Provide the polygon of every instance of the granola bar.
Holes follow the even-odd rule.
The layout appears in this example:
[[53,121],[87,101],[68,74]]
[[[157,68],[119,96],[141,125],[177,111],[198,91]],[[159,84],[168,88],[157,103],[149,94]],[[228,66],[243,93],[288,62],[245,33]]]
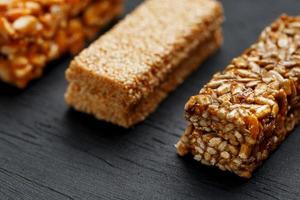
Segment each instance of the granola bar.
[[50,61],[57,58],[63,54],[69,52],[75,54],[82,49],[86,40],[95,36],[99,28],[103,26],[118,15],[119,15],[122,9],[122,0],[10,0],[8,1],[0,1],[0,80],[14,85],[20,88],[24,88],[30,80],[40,77],[46,64]]
[[67,71],[67,78],[69,82],[69,86],[65,96],[67,103],[77,110],[92,114],[97,118],[125,127],[129,127],[145,119],[172,90],[178,85],[206,58],[218,49],[222,42],[222,36],[220,27],[223,17],[221,4],[213,0],[192,0],[188,1],[176,0],[150,0],[145,2],[109,32],[95,42],[74,59]]
[[176,146],[180,155],[184,155],[191,152],[195,159],[207,165],[217,166],[221,169],[233,172],[240,176],[250,178],[252,173],[287,136],[299,122],[300,118],[300,29],[300,17],[292,17],[284,15],[263,31],[258,41],[240,56],[234,59],[225,70],[214,75],[211,81],[196,95],[191,97],[185,107],[185,115],[190,124],[182,137]]

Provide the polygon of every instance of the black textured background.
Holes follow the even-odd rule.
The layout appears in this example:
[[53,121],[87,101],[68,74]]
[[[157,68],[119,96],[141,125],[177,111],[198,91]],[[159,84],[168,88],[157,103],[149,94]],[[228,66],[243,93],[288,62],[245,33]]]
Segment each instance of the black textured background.
[[[188,97],[196,93],[210,78],[213,73],[224,68],[227,63],[254,42],[263,28],[284,12],[291,14],[300,14],[300,0],[223,0],[226,16],[226,21],[224,25],[225,44],[219,52],[208,61],[162,103],[158,110],[143,123],[129,130],[125,130],[103,122],[96,121],[91,117],[69,109],[64,102],[63,95],[66,88],[66,82],[64,78],[64,72],[70,62],[70,57],[66,57],[51,64],[42,79],[33,82],[27,90],[21,92],[0,83],[0,200],[13,199],[165,199],[300,199],[300,128],[296,130],[259,170],[258,169],[251,180],[247,181],[230,174],[199,165],[190,158],[178,158],[173,147],[184,130],[186,124],[183,118],[183,107]],[[142,0],[128,0],[126,12],[130,11]]]

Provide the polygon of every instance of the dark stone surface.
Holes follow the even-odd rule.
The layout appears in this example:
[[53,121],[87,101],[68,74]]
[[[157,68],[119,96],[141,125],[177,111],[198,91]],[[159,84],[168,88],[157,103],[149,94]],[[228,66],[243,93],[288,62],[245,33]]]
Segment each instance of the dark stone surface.
[[[291,14],[300,14],[300,0],[223,0],[226,14],[226,21],[224,25],[225,43],[221,50],[204,64],[161,104],[157,111],[153,114],[143,123],[131,129],[127,130],[96,120],[89,116],[70,110],[64,102],[63,95],[66,88],[66,82],[64,78],[64,72],[70,62],[70,56],[50,64],[43,78],[33,82],[27,90],[20,91],[2,84],[0,86],[0,199],[125,199],[265,199],[300,199],[300,128],[296,129],[293,133],[254,175],[252,179],[247,181],[228,173],[224,173],[214,169],[199,165],[190,158],[180,158],[176,155],[174,146],[185,128],[186,124],[183,118],[183,107],[188,97],[196,93],[210,78],[213,73],[224,68],[229,61],[254,42],[263,28],[284,12]],[[127,12],[131,11],[141,0],[128,0],[127,5]]]

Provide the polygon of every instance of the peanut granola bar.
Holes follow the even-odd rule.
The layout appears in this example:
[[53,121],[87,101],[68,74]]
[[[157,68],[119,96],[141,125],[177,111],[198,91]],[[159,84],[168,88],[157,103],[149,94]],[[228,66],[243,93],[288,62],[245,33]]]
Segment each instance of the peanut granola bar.
[[24,88],[30,80],[40,77],[46,64],[50,61],[57,58],[63,54],[69,52],[74,54],[83,48],[86,39],[90,39],[96,35],[97,31],[120,13],[122,9],[122,0],[5,0],[0,2],[0,80],[14,85],[20,88]]
[[216,166],[222,170],[227,170],[233,172],[242,177],[250,178],[252,173],[287,136],[299,122],[300,118],[300,29],[300,17],[292,17],[284,15],[263,31],[257,43],[254,44],[240,56],[234,59],[224,71],[214,75],[211,81],[196,95],[191,97],[185,107],[185,115],[190,124],[176,146],[179,154],[184,155],[191,152],[195,159],[206,165]]
[[69,84],[65,97],[68,104],[80,111],[92,114],[97,118],[125,127],[129,127],[145,119],[171,91],[175,89],[198,65],[219,48],[222,42],[221,25],[223,14],[221,5],[213,0],[191,0],[187,1],[177,0],[147,0],[114,28],[95,42],[74,59],[66,73]]

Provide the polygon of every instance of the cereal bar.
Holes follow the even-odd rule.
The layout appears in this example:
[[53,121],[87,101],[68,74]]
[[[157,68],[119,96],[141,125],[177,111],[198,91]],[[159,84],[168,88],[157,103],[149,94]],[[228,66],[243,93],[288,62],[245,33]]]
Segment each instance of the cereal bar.
[[30,80],[40,77],[46,64],[50,61],[57,58],[63,54],[69,52],[74,54],[83,48],[85,41],[94,37],[98,30],[119,14],[122,9],[122,0],[10,0],[0,1],[0,80],[14,85],[20,88],[24,88]]
[[299,122],[300,116],[300,17],[293,17],[282,15],[278,20],[264,30],[260,36],[258,41],[249,48],[240,56],[234,59],[224,71],[215,74],[210,82],[196,95],[191,97],[185,106],[185,115],[190,124],[176,146],[180,155],[184,155],[191,152],[195,159],[206,165],[216,166],[223,170],[231,171],[242,177],[251,177],[252,173],[287,136]]
[[171,91],[175,89],[198,65],[219,48],[222,42],[221,23],[223,18],[222,7],[216,0],[191,0],[187,1],[177,0],[147,0],[114,28],[95,42],[74,59],[66,73],[69,84],[65,97],[68,104],[80,111],[92,114],[97,118],[125,127],[129,127],[145,119]]

